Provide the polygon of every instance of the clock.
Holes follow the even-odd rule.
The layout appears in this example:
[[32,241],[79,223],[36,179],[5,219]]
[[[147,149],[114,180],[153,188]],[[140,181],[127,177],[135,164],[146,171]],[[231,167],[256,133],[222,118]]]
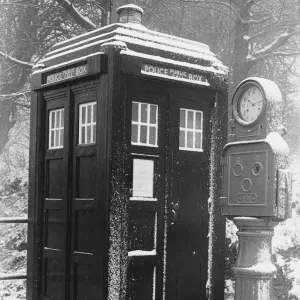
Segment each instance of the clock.
[[265,110],[266,105],[266,101],[264,92],[260,86],[255,82],[248,81],[241,85],[236,91],[233,100],[233,113],[236,121],[242,125],[251,125],[258,121]]

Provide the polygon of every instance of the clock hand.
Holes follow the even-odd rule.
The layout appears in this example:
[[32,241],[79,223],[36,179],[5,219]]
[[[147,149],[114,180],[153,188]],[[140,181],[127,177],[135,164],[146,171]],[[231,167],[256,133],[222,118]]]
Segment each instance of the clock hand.
[[250,101],[250,105],[251,103],[253,107],[254,104],[247,98],[246,98],[249,103]]

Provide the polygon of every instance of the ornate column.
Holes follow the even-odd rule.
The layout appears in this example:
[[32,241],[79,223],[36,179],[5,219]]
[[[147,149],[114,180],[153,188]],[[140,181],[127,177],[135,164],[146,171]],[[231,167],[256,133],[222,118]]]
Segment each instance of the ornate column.
[[277,270],[272,258],[272,238],[274,234],[274,228],[278,223],[266,218],[262,219],[250,217],[237,217],[233,219],[233,221],[239,229],[237,234],[239,238],[239,247],[237,260],[233,270],[236,277],[235,300],[273,300],[273,278]]

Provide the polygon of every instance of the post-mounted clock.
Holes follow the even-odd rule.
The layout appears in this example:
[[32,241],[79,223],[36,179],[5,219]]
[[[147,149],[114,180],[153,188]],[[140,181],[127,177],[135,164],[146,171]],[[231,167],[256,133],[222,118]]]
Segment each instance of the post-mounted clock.
[[281,119],[275,119],[275,116],[282,115],[277,112],[276,102],[281,101],[281,94],[277,84],[267,79],[256,77],[245,79],[236,89],[232,99],[232,116],[229,124],[230,128],[229,141],[233,142],[234,141],[253,140],[262,139],[266,137],[267,132],[271,131],[275,131],[277,126],[281,123]]
[[236,121],[246,126],[254,123],[259,120],[265,109],[266,105],[266,101],[264,92],[258,84],[254,82],[247,82],[239,88],[236,92],[233,101],[233,111]]

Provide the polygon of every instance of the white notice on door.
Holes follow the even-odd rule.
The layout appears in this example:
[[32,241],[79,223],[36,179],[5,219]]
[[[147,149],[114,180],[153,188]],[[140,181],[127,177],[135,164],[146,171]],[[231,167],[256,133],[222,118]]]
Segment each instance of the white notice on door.
[[153,189],[154,169],[154,162],[153,160],[143,159],[133,159],[133,195],[131,196],[138,197],[153,197]]

